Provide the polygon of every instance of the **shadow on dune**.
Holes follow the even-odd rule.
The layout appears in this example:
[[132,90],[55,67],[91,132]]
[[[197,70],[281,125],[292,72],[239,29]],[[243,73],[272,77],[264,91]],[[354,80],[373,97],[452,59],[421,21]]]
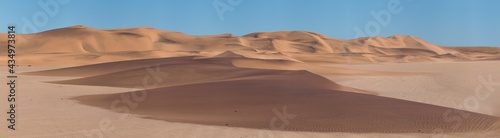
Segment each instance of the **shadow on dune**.
[[[52,83],[79,85],[104,86],[135,88],[141,85],[143,77],[149,74],[143,67],[149,65],[155,65],[168,74],[155,88],[140,91],[108,94],[80,96],[74,98],[83,104],[107,109],[118,112],[128,111],[133,114],[139,115],[145,118],[176,122],[221,126],[295,131],[332,132],[389,133],[432,133],[436,131],[455,132],[476,131],[489,129],[499,119],[492,116],[415,102],[377,96],[376,93],[355,89],[339,85],[319,75],[303,70],[279,70],[235,67],[229,59],[214,59],[170,58],[107,63],[57,70],[69,75],[86,76],[78,79],[54,82]],[[58,72],[51,71],[37,72],[37,75],[50,75]]]

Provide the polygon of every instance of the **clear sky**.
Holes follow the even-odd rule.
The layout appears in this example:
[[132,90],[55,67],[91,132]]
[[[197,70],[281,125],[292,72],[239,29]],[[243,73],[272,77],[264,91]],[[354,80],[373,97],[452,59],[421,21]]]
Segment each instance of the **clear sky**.
[[[391,36],[395,34],[414,35],[435,44],[449,46],[500,46],[500,1],[496,0],[59,0],[0,0],[2,4],[0,11],[0,21],[1,31],[5,33],[7,24],[15,24],[22,33],[30,33],[80,24],[98,29],[123,28],[146,26],[166,30],[177,31],[193,35],[206,35],[228,33],[242,35],[254,32],[261,32],[297,30],[317,32],[334,38],[349,39],[356,37],[356,27],[367,35]],[[378,22],[377,17],[372,15],[372,11],[376,13],[389,13],[391,20],[387,22]],[[392,13],[387,5],[397,5],[398,12]],[[44,6],[44,3],[56,2],[57,6]],[[214,2],[220,10],[226,10],[226,12],[217,12]],[[380,16],[383,21],[387,21],[387,16]],[[365,31],[365,26],[369,26],[369,30]],[[399,1],[399,5],[393,3]]]

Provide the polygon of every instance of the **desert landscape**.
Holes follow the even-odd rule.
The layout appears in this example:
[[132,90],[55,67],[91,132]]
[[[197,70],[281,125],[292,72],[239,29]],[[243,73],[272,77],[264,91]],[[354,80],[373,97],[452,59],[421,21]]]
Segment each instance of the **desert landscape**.
[[[240,36],[229,34],[198,36],[146,27],[113,29],[105,30],[78,25],[31,34],[18,35],[16,59],[19,73],[19,124],[17,132],[1,129],[0,137],[225,137],[251,138],[356,137],[500,137],[500,47],[448,47],[433,44],[414,36],[401,35],[354,38],[350,40],[337,39],[313,32],[299,31],[258,32]],[[7,40],[6,34],[0,34],[0,45],[5,46]],[[7,55],[7,51],[0,51],[0,54]],[[7,57],[3,55],[2,60],[6,61]],[[1,73],[6,74],[6,67]]]

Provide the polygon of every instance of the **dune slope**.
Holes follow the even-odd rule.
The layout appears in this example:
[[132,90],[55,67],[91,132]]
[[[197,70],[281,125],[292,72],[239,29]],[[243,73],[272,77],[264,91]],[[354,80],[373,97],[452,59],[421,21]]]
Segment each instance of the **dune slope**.
[[[137,106],[129,111],[147,118],[177,122],[224,126],[297,131],[342,132],[385,133],[431,133],[436,130],[442,130],[446,132],[458,132],[484,130],[491,126],[499,118],[470,112],[462,111],[469,118],[463,120],[462,124],[443,119],[443,116],[450,117],[457,116],[452,111],[460,111],[448,108],[401,100],[348,92],[333,90],[320,79],[315,79],[314,75],[304,71],[292,71],[282,74],[264,75],[230,81],[214,82],[159,88],[150,90],[120,94],[82,96],[74,98],[85,104],[113,110],[111,106],[113,101],[127,95],[133,95],[140,96],[141,101],[134,103]],[[287,114],[289,123],[274,121],[280,113]],[[120,112],[119,108],[114,111]]]

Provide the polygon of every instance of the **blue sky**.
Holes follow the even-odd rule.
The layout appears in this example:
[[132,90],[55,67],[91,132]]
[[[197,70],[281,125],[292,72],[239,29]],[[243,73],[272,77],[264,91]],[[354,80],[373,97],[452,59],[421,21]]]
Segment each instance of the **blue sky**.
[[[15,24],[21,33],[30,33],[81,24],[90,27],[103,29],[147,26],[165,30],[177,31],[193,35],[206,35],[228,33],[242,35],[254,32],[261,32],[299,30],[317,32],[334,38],[351,39],[357,36],[356,27],[367,35],[391,36],[395,34],[414,35],[435,44],[449,46],[500,46],[500,1],[494,0],[60,0],[0,0],[3,6],[0,10],[0,24],[2,33],[6,31],[6,25]],[[380,13],[389,13],[391,19],[384,27],[371,12]],[[396,6],[401,12],[390,13],[388,5],[396,3],[400,3]],[[219,14],[213,4],[215,1],[220,8],[230,10]],[[43,3],[52,3],[57,4],[57,8],[49,4],[48,13]],[[380,16],[383,21],[387,21],[387,16]],[[364,30],[367,25],[369,30]]]

